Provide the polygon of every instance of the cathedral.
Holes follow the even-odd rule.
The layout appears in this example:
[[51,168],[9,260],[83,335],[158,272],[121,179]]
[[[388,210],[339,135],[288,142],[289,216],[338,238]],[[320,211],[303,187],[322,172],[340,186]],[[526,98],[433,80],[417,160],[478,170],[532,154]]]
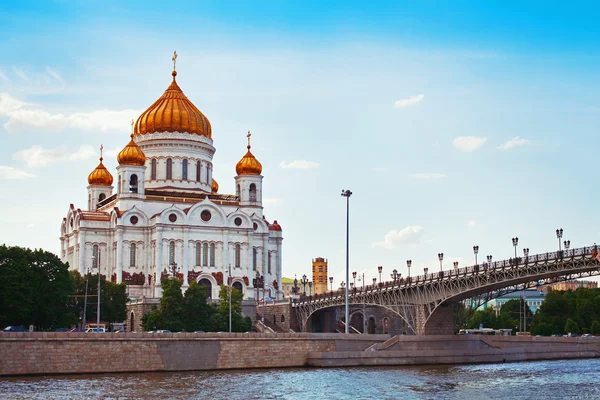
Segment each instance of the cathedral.
[[262,166],[252,153],[249,132],[246,152],[235,167],[235,194],[222,194],[214,177],[212,160],[215,152],[210,122],[183,93],[176,80],[177,73],[174,66],[171,83],[162,96],[140,115],[134,125],[129,141],[117,156],[116,181],[103,164],[102,153],[98,165],[88,176],[88,204],[84,210],[71,205],[61,225],[61,260],[82,274],[99,272],[109,280],[127,285],[129,296],[135,298],[161,298],[161,278],[177,276],[183,283],[184,290],[193,279],[206,288],[211,299],[218,298],[219,285],[229,283],[242,292],[245,299],[255,298],[253,279],[260,274],[266,296],[282,299],[282,229],[276,220],[270,222],[263,213],[262,194]]

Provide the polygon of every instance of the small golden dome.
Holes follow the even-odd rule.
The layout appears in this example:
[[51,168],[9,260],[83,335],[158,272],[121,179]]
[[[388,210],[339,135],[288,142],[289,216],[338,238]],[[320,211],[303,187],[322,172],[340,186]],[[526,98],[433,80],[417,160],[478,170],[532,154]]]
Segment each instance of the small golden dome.
[[218,192],[219,186],[216,180],[213,177],[212,182],[212,194],[216,194]]
[[262,171],[262,167],[261,163],[257,160],[251,152],[250,138],[251,134],[248,131],[248,139],[247,152],[237,164],[236,167],[236,171],[238,175],[260,175]]
[[89,174],[88,178],[88,182],[90,185],[111,186],[113,182],[113,177],[110,173],[102,163],[103,159],[104,158],[100,157],[100,162],[96,168]]
[[173,80],[171,84],[160,98],[145,111],[140,115],[135,124],[135,135],[142,135],[157,132],[184,132],[212,138],[212,132],[210,122],[195,106],[184,94],[178,85],[175,79],[177,72],[172,72]]
[[131,139],[130,142],[118,153],[117,160],[120,166],[121,165],[145,166],[146,157],[141,148],[137,145],[133,139],[133,134],[130,135]]

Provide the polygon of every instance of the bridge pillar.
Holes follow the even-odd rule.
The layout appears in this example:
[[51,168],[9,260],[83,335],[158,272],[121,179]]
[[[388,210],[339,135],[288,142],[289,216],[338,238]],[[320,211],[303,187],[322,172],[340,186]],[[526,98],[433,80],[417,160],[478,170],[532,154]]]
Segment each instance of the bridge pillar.
[[416,323],[416,327],[417,335],[450,335],[454,334],[453,308],[451,304],[447,305],[443,304],[438,306],[431,315],[427,316],[427,306],[417,306]]

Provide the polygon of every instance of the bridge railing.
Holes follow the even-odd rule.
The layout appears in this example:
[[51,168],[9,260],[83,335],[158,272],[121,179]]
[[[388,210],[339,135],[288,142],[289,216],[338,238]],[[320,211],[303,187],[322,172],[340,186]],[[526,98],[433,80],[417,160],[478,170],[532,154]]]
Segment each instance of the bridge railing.
[[[364,293],[391,288],[402,288],[415,285],[421,285],[427,282],[445,280],[473,274],[485,274],[509,268],[517,268],[524,267],[531,263],[540,262],[544,262],[586,255],[590,255],[594,257],[598,256],[598,245],[586,247],[549,252],[497,261],[490,263],[485,263],[459,268],[398,279],[394,281],[381,282],[374,285],[368,285],[349,289],[349,294],[353,296],[360,295]],[[294,304],[324,300],[331,300],[340,297],[345,297],[345,289],[337,289],[337,290],[310,296],[303,295],[298,299],[294,301]]]

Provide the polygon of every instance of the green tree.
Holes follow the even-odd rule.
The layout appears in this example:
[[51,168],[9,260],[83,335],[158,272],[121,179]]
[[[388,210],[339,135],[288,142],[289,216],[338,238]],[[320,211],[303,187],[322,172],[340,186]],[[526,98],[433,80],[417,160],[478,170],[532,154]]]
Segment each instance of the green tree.
[[33,250],[20,247],[9,247],[3,244],[0,248],[0,326],[13,325],[21,325],[25,327],[33,325],[38,329],[44,330],[66,326],[76,319],[67,306],[68,298],[72,291],[73,283],[69,276],[67,264],[62,263],[56,255],[42,250]]
[[[500,310],[501,314],[508,316],[512,321],[509,327],[520,326],[520,322],[522,322],[523,310],[524,302],[520,299],[512,299],[503,304]],[[525,313],[527,321],[527,326],[531,326],[533,319],[533,314],[528,305],[525,310]]]
[[192,281],[189,286],[184,295],[184,329],[188,332],[193,332],[198,330],[202,330],[207,332],[213,330],[213,316],[217,311],[215,305],[206,301],[207,298],[206,289],[195,281]]
[[496,319],[495,312],[492,307],[488,307],[482,310],[476,310],[472,317],[468,319],[467,326],[470,329],[476,329],[482,326],[486,328],[492,328],[496,323]]
[[578,325],[573,319],[569,318],[566,323],[564,329],[565,332],[570,333],[579,333],[579,327]]
[[181,289],[182,283],[179,279],[163,279],[161,282],[163,293],[160,303],[160,326],[156,327],[159,329],[167,329],[176,332],[182,331],[184,327],[183,309],[183,297]]
[[593,321],[592,325],[590,330],[593,335],[600,335],[600,321],[596,320],[597,321]]
[[251,330],[252,326],[250,318],[244,318],[241,313],[242,307],[243,294],[235,288],[231,288],[222,284],[219,293],[219,304],[218,313],[213,316],[213,329],[215,330],[228,332],[229,328],[229,290],[231,290],[232,329],[230,330],[233,332],[245,332]]

